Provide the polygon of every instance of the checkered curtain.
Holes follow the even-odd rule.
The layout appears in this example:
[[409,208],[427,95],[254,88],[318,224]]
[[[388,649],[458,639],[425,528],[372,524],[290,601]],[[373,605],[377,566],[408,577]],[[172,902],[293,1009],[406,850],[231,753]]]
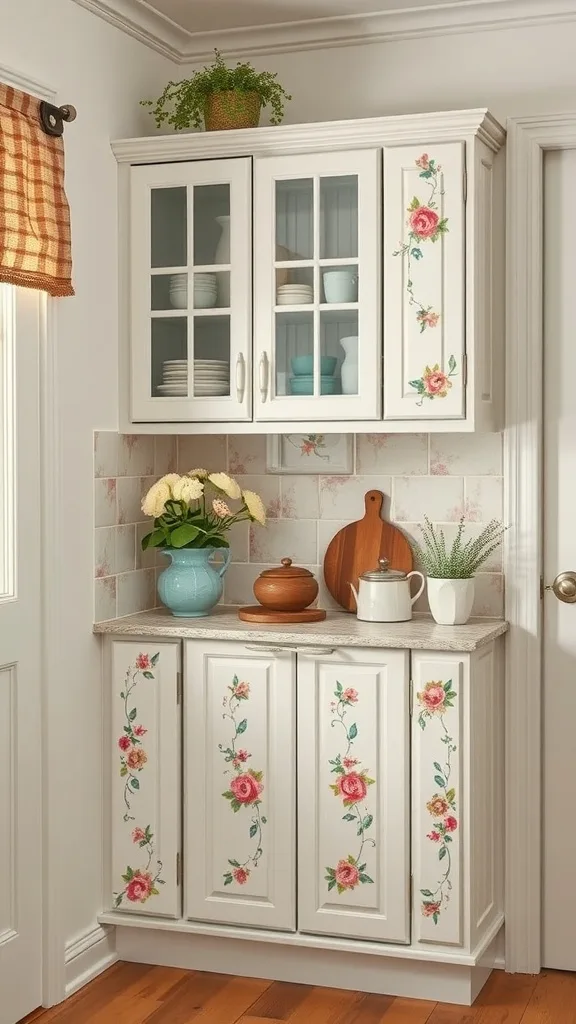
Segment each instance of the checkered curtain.
[[72,268],[69,208],[64,189],[64,151],[62,138],[47,135],[39,124],[39,99],[0,83],[0,282],[45,290],[52,296],[74,295],[71,279]]

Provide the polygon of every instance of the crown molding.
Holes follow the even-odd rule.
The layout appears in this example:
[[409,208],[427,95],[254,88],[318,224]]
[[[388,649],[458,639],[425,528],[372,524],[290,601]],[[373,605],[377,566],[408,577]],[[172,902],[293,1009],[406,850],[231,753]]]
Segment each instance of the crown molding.
[[179,65],[211,59],[215,45],[228,57],[251,57],[362,44],[370,42],[390,42],[421,37],[518,27],[533,27],[576,20],[576,7],[573,0],[458,0],[454,2],[435,2],[429,5],[375,12],[362,15],[350,15],[197,33],[190,33],[140,0],[74,0],[77,4],[91,11]]
[[379,147],[391,144],[429,142],[431,130],[436,141],[476,136],[494,152],[499,150],[505,140],[505,131],[485,108],[470,110],[370,118],[214,132],[189,132],[113,141],[111,146],[118,163],[141,164],[192,160],[223,159],[248,155],[257,156],[310,152],[322,152],[345,148]]
[[56,95],[56,90],[50,86],[35,79],[17,70],[0,63],[0,82],[21,91],[49,102],[54,102]]

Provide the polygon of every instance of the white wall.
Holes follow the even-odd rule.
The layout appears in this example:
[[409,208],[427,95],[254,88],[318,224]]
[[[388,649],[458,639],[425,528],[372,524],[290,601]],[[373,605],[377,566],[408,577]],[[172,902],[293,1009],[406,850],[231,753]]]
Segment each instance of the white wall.
[[10,3],[10,16],[3,18],[0,63],[56,89],[59,101],[75,104],[79,118],[65,129],[67,189],[72,215],[75,298],[57,301],[57,333],[53,341],[58,350],[63,476],[61,507],[67,510],[64,544],[60,562],[63,599],[61,630],[62,665],[59,687],[50,697],[58,704],[60,736],[53,736],[56,745],[64,754],[53,781],[62,797],[63,822],[59,867],[66,942],[93,928],[100,905],[102,876],[101,755],[101,690],[98,642],[92,637],[93,603],[93,429],[117,429],[117,362],[116,163],[108,145],[111,138],[149,132],[148,115],[138,104],[139,99],[158,92],[174,70],[169,62],[68,0],[20,0]]
[[[574,109],[576,105],[574,82],[574,55],[576,48],[576,22],[562,24],[457,34],[383,44],[337,48],[256,58],[252,62],[260,69],[266,68],[279,72],[279,80],[294,97],[287,109],[286,121],[292,123],[485,106],[501,121],[508,116]],[[178,78],[185,77],[183,69],[178,69]]]

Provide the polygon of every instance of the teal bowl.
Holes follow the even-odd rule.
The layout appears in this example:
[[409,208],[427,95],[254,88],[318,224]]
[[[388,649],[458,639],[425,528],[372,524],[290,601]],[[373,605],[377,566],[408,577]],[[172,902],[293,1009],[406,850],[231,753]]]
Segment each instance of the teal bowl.
[[[296,376],[289,379],[290,394],[300,396],[313,395],[314,389],[314,378],[311,376]],[[341,378],[332,376],[322,376],[320,388],[321,395],[332,395],[341,393]]]
[[[313,355],[292,357],[291,364],[293,374],[298,377],[303,376],[312,375],[314,371],[314,359]],[[337,357],[321,356],[320,367],[322,376],[329,376],[333,375],[337,364]]]

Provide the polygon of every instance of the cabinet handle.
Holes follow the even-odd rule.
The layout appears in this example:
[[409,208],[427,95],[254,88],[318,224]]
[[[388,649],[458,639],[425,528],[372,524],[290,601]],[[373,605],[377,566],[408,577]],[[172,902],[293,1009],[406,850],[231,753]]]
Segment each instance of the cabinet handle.
[[245,370],[245,362],[243,354],[239,353],[237,358],[236,367],[236,386],[238,403],[242,403],[244,399],[245,389],[245,379],[246,375]]
[[259,364],[259,387],[263,404],[266,401],[268,393],[268,376],[269,372],[268,357],[266,352],[263,352]]
[[252,645],[245,645],[247,650],[260,652],[271,653],[291,652],[301,654],[315,656],[327,656],[335,653],[335,648],[313,647],[281,646],[270,646],[258,644]]
[[335,650],[334,648],[314,647],[298,647],[296,649],[298,654],[314,656],[328,656],[334,654]]

